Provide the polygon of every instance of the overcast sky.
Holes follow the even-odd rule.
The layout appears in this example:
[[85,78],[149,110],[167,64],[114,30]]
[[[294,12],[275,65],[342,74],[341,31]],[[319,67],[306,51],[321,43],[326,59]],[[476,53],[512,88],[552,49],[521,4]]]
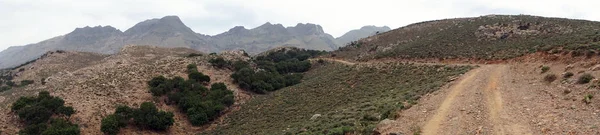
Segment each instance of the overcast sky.
[[235,26],[244,26],[248,28],[254,28],[266,22],[279,23],[285,26],[294,26],[298,23],[313,23],[321,25],[327,33],[337,37],[350,30],[359,28],[365,25],[388,26],[394,29],[406,25],[417,22],[438,19],[462,17],[473,17],[490,14],[526,14],[553,17],[559,17],[583,19],[596,21],[600,20],[600,3],[595,0],[456,0],[296,0],[292,1],[286,0],[163,0],[159,1],[139,0],[98,0],[94,1],[82,0],[0,0],[0,51],[12,46],[34,43],[71,32],[77,27],[105,25],[110,25],[124,31],[139,22],[153,18],[160,18],[167,15],[178,15],[186,25],[198,33],[213,35],[224,32]]

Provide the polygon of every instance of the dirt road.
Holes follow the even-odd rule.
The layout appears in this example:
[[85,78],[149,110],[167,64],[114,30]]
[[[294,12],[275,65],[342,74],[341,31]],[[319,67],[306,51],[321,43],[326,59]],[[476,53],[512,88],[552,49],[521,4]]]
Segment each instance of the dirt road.
[[385,125],[378,130],[384,133],[400,132],[404,133],[409,132],[421,132],[425,135],[433,135],[446,134],[450,135],[463,134],[492,134],[496,135],[515,134],[523,135],[527,134],[531,134],[529,127],[522,125],[527,125],[525,119],[512,115],[514,111],[506,108],[503,102],[505,83],[507,72],[510,66],[502,65],[484,65],[479,68],[473,70],[462,76],[461,79],[449,84],[442,90],[436,92],[430,96],[423,97],[417,106],[400,113],[400,117],[393,124]]
[[[576,76],[582,75],[590,67],[579,67],[573,68],[561,63],[551,64],[551,70],[546,73],[540,73],[540,67],[549,63],[510,63],[502,65],[479,65],[480,67],[468,72],[459,79],[447,84],[437,91],[422,97],[414,107],[398,112],[398,117],[394,120],[385,120],[378,124],[376,131],[384,135],[392,133],[401,134],[410,134],[419,133],[427,135],[461,135],[465,134],[486,135],[517,135],[540,134],[600,134],[600,98],[592,98],[591,103],[582,102],[583,97],[590,95],[594,97],[600,97],[600,91],[596,88],[592,88],[587,85],[576,84],[576,77],[562,78],[551,83],[543,81],[544,76],[551,74],[559,75],[567,71],[577,72]],[[336,59],[323,59],[330,62],[337,62],[349,65],[372,65],[376,63],[389,63],[384,61],[360,62],[352,62]],[[587,71],[599,77],[600,73]],[[428,65],[433,63],[412,63]],[[578,64],[582,66],[591,64]]]

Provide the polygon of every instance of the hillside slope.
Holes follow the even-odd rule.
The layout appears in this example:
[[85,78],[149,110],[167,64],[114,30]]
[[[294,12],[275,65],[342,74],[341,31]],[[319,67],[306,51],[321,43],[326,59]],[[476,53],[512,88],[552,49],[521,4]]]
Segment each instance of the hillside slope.
[[348,129],[357,134],[371,134],[375,125],[381,120],[385,119],[396,111],[409,106],[421,96],[436,90],[453,78],[469,70],[471,67],[463,66],[417,65],[401,63],[379,63],[348,65],[332,62],[323,62],[323,64],[318,64],[310,71],[306,73],[302,83],[282,89],[267,95],[257,96],[242,106],[240,110],[229,115],[226,119],[227,124],[205,134],[224,134],[228,135],[249,134],[313,134],[342,133],[339,131]]
[[[227,70],[217,70],[207,62],[212,58],[217,56],[203,54],[194,50],[183,48],[163,48],[147,46],[126,46],[117,55],[103,55],[75,52],[65,52],[48,54],[44,57],[22,67],[25,70],[16,69],[11,72],[18,72],[14,80],[35,80],[33,84],[22,87],[17,87],[0,93],[0,118],[0,129],[3,133],[14,134],[22,127],[17,119],[8,107],[21,96],[30,96],[40,91],[45,90],[65,100],[65,104],[74,107],[77,113],[70,117],[71,121],[80,125],[82,134],[100,134],[100,120],[112,112],[117,105],[139,106],[142,102],[156,102],[159,109],[175,112],[176,124],[165,132],[172,134],[191,134],[199,132],[208,127],[193,127],[184,115],[175,107],[167,105],[159,99],[152,96],[145,83],[153,77],[161,75],[168,77],[180,76],[187,77],[186,66],[193,63],[198,65],[198,70],[212,77],[211,83],[224,82],[230,90],[234,91],[237,103],[248,98],[247,94],[239,90],[229,77],[232,72]],[[164,133],[130,127],[122,129],[121,134],[163,134]],[[185,57],[192,53],[197,53],[203,56]],[[227,55],[235,55],[232,53],[223,53]]]
[[498,59],[512,58],[538,51],[545,51],[565,49],[583,52],[597,53],[600,46],[600,22],[559,18],[552,18],[523,15],[489,15],[472,18],[462,18],[438,20],[416,23],[361,40],[356,44],[350,45],[335,52],[336,56],[354,60],[369,60],[383,58],[416,58],[420,59],[427,58],[440,59],[451,58]]

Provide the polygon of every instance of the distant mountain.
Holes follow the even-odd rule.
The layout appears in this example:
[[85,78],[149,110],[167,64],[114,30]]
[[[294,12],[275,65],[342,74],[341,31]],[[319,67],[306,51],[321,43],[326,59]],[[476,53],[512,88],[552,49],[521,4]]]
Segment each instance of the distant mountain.
[[382,33],[391,30],[388,26],[379,27],[375,26],[363,26],[362,28],[358,29],[352,30],[337,38],[336,39],[337,43],[341,46],[340,47],[344,46],[350,42],[359,40],[359,39],[374,35],[378,33]]
[[235,50],[242,49],[251,54],[256,54],[280,46],[289,46],[317,50],[326,50],[330,51],[337,48],[336,45],[335,40],[331,35],[324,33],[322,27],[318,25],[307,23],[309,24],[297,24],[296,26],[287,28],[280,24],[266,23],[256,28],[248,29],[241,26],[237,26],[224,33],[216,35],[211,38],[211,43],[212,43],[218,46],[219,50]]
[[[38,43],[21,46],[14,46],[0,52],[0,69],[14,67],[18,65],[37,58],[49,51],[60,50],[91,52],[103,54],[112,54],[117,53],[124,45],[148,45],[164,47],[182,47],[189,48],[204,52],[219,52],[227,50],[244,50],[251,54],[256,54],[276,47],[285,46],[295,47],[318,50],[325,50],[330,51],[338,48],[339,45],[334,37],[324,32],[322,27],[318,25],[309,23],[305,24],[300,23],[293,27],[285,27],[280,24],[276,24],[266,23],[258,27],[251,29],[247,29],[242,26],[237,26],[226,32],[213,36],[200,34],[195,32],[188,27],[176,16],[167,16],[159,19],[150,19],[139,23],[123,32],[111,26],[102,26],[78,28],[68,34],[52,38]],[[354,34],[353,38],[359,38],[361,34]]]

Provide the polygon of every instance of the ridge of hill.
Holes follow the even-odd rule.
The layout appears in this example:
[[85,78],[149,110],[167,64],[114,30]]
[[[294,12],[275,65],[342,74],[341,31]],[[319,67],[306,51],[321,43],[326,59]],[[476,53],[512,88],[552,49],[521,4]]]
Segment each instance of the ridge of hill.
[[385,58],[427,59],[425,58],[440,59],[466,58],[471,59],[508,59],[539,51],[557,52],[568,51],[577,51],[574,53],[586,53],[597,54],[600,50],[600,22],[560,18],[553,18],[524,15],[489,15],[479,17],[436,20],[416,23],[361,40],[334,52],[336,56],[353,60],[362,60],[362,61]]
[[388,32],[386,31],[392,30],[387,26],[378,27],[376,26],[364,26],[359,29],[352,30],[337,38],[336,39],[336,40],[340,46],[341,47],[342,47],[350,43],[350,42],[359,40],[362,38],[363,38],[375,35],[381,33]]

